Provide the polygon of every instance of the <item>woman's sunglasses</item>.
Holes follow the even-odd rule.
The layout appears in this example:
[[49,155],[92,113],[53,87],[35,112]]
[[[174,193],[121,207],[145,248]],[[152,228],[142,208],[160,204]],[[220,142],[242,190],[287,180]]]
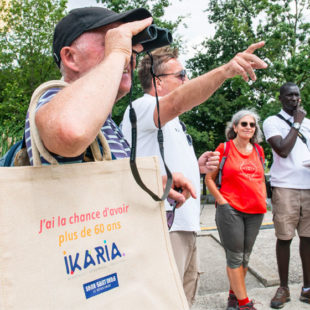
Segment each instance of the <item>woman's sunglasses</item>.
[[240,123],[242,127],[247,127],[248,125],[252,128],[255,128],[256,126],[255,122],[242,122]]

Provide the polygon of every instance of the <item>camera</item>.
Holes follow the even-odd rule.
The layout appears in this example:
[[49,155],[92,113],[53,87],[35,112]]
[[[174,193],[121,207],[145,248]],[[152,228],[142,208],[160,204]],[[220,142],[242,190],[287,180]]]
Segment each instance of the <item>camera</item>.
[[152,24],[136,35],[132,37],[132,45],[141,44],[144,48],[142,52],[146,52],[161,47],[171,44],[173,39],[172,40],[172,35],[170,31],[168,29],[159,27],[154,24]]

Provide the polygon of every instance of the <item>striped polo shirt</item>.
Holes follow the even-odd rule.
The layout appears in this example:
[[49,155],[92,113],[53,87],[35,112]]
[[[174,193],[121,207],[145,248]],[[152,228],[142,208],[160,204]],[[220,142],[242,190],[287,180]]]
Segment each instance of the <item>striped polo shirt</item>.
[[[105,137],[109,145],[113,159],[118,159],[128,157],[130,156],[130,148],[121,131],[109,115],[102,127],[101,130]],[[31,165],[33,165],[33,159],[31,141],[30,137],[29,118],[29,111],[26,117],[25,131],[25,135],[27,151]],[[39,100],[36,111],[37,110],[52,99],[61,89],[59,88],[51,88],[43,94]],[[83,158],[84,154],[73,158],[68,158],[53,154],[53,155],[59,163],[79,163],[83,162]],[[42,156],[41,158],[42,164],[49,164]]]

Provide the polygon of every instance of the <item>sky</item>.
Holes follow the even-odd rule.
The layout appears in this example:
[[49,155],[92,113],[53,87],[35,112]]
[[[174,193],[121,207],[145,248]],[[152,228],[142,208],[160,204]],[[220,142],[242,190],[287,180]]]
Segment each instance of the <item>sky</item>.
[[[214,33],[214,27],[209,24],[207,17],[207,13],[203,11],[207,8],[208,4],[208,0],[185,0],[181,1],[177,0],[171,0],[172,5],[166,9],[165,19],[171,21],[175,21],[179,15],[187,15],[184,21],[187,25],[187,28],[180,24],[177,34],[182,36],[185,43],[184,51],[179,58],[181,62],[185,65],[185,61],[190,58],[193,57],[195,52],[194,47],[199,44],[207,37],[212,37]],[[100,6],[100,4],[96,4],[96,0],[68,0],[68,10],[79,7],[92,6]]]

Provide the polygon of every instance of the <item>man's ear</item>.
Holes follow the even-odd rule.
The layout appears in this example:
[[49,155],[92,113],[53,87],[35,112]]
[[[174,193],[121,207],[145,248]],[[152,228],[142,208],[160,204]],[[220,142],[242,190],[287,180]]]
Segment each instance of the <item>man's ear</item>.
[[282,101],[282,97],[280,93],[278,97],[279,101],[283,102]]
[[157,90],[159,93],[162,89],[162,82],[160,78],[158,77],[156,77],[155,80]]
[[64,66],[75,72],[79,72],[79,68],[76,62],[76,56],[75,49],[69,46],[66,46],[61,49],[60,54],[61,60]]

